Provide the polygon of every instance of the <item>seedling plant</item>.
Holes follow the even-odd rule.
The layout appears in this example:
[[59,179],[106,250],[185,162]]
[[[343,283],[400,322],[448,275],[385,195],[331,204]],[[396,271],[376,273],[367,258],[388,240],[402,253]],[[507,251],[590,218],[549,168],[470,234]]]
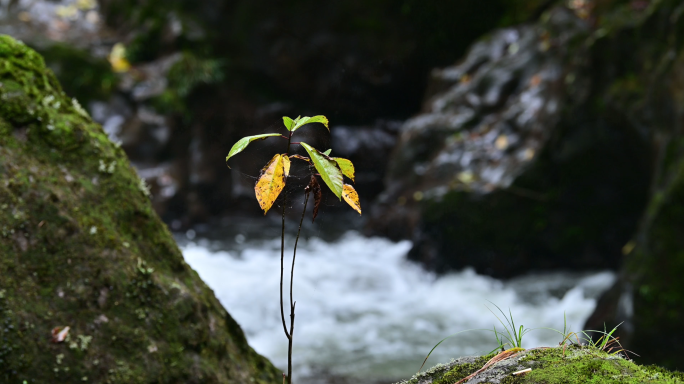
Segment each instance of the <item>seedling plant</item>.
[[[285,380],[288,384],[292,384],[292,349],[293,345],[296,301],[293,300],[293,280],[297,246],[310,194],[313,193],[314,203],[312,222],[316,218],[322,199],[322,190],[319,182],[319,178],[323,181],[337,198],[346,202],[361,215],[361,209],[358,195],[353,186],[344,183],[344,176],[354,182],[355,170],[351,160],[330,156],[331,150],[323,152],[304,142],[293,142],[292,139],[295,132],[303,126],[314,123],[320,123],[330,131],[328,119],[323,115],[310,117],[298,117],[294,119],[283,117],[283,122],[288,134],[271,133],[245,137],[236,142],[227,155],[226,162],[235,155],[243,151],[251,142],[272,137],[279,137],[287,140],[287,145],[285,153],[278,153],[264,166],[256,183],[255,190],[256,198],[265,215],[273,205],[283,190],[290,175],[291,159],[301,160],[307,164],[310,175],[310,181],[304,189],[305,198],[298,230],[294,245],[291,269],[289,297],[290,315],[290,324],[289,329],[286,323],[283,298],[285,218],[287,204],[282,201],[281,262],[280,285],[280,305],[281,319],[284,332],[288,340],[288,362],[287,375],[283,375]],[[297,154],[291,154],[291,145],[301,145],[309,156],[304,156]]]
[[[590,348],[613,354],[624,352],[635,353],[622,348],[618,338],[613,335],[622,323],[620,323],[609,332],[604,325],[604,331],[590,330],[586,330],[578,332],[572,332],[568,329],[566,318],[564,314],[564,327],[563,331],[551,328],[526,328],[522,325],[516,327],[511,310],[507,316],[496,304],[490,302],[501,314],[505,322],[493,311],[488,306],[487,309],[494,315],[504,328],[503,332],[497,330],[496,326],[491,329],[470,329],[458,332],[448,336],[443,339],[436,344],[427,355],[418,371],[421,371],[430,356],[435,349],[446,340],[463,333],[474,331],[485,331],[492,332],[496,338],[497,347],[485,355],[488,355],[500,349],[500,352],[489,361],[482,369],[460,381],[465,381],[494,363],[500,361],[513,357],[518,353],[527,350],[522,346],[523,336],[532,331],[540,329],[550,330],[559,334],[563,337],[562,341],[558,344],[563,347],[563,355],[568,346],[573,345]],[[590,335],[590,333],[600,334],[601,336],[595,340]]]

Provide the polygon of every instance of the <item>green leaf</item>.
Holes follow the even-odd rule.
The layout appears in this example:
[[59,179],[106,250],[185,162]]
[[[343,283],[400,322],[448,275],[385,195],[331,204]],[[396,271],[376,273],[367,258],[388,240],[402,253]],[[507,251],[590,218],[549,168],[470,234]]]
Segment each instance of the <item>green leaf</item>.
[[327,151],[323,152],[324,155],[329,156],[332,150],[333,149],[328,149]]
[[350,160],[342,158],[334,157],[332,159],[337,162],[337,163],[343,174],[353,181],[355,181],[354,179],[355,173],[355,169],[353,164]]
[[270,134],[264,134],[252,136],[244,137],[234,144],[226,158],[226,162],[233,156],[243,151],[251,142],[255,140],[264,139],[267,137],[278,136],[282,136],[277,133],[272,133]]
[[299,143],[309,154],[313,162],[316,169],[319,173],[326,184],[337,197],[341,200],[341,197],[343,189],[343,178],[341,170],[338,167],[337,163],[326,156],[318,150],[303,142]]
[[285,126],[288,131],[291,131],[293,126],[295,125],[295,122],[290,118],[286,116],[283,116],[283,121]]
[[292,129],[293,133],[295,131],[304,125],[312,123],[322,123],[329,131],[328,120],[325,116],[321,115],[317,115],[317,116],[310,117],[306,116],[299,119],[295,121],[295,125]]

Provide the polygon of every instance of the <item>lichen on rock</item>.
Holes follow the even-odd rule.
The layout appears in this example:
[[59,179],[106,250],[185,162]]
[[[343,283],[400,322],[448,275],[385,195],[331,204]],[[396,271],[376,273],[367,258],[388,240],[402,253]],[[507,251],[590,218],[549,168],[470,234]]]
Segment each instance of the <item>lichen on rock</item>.
[[[140,188],[140,179],[124,154],[72,99],[66,95],[40,55],[20,42],[6,36],[0,38],[0,277],[0,381],[35,383],[73,382],[130,383],[165,382],[202,383],[280,383],[280,374],[268,361],[250,348],[241,329],[198,276],[185,262],[169,231],[154,212],[148,198]],[[52,330],[63,331],[69,327],[62,340],[51,341]]]

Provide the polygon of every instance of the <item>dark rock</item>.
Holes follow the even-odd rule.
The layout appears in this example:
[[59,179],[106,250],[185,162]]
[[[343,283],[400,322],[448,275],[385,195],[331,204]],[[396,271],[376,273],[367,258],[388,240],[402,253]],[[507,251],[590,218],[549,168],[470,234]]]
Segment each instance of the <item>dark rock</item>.
[[123,152],[74,100],[65,95],[55,77],[35,51],[7,36],[0,36],[0,235],[0,381],[42,383],[66,382],[139,383],[162,382],[205,383],[281,383],[280,372],[266,359],[250,348],[240,327],[221,305],[212,292],[185,262],[168,229],[153,210],[148,198],[149,192]]
[[681,2],[666,1],[647,8],[647,19],[622,25],[603,46],[613,52],[619,49],[631,52],[632,57],[621,64],[631,70],[631,75],[614,82],[608,92],[625,113],[642,129],[648,131],[653,150],[652,165],[654,172],[651,182],[649,200],[643,214],[637,231],[623,249],[626,256],[620,276],[614,287],[603,295],[585,327],[595,329],[612,328],[619,325],[616,333],[624,343],[625,347],[640,355],[639,361],[658,364],[673,369],[684,370],[684,338],[679,331],[684,315],[680,309],[684,306],[684,238],[682,234],[684,230],[684,148],[682,144],[682,122],[684,118],[684,109],[681,102],[684,96],[684,53],[680,44],[675,43],[681,34],[683,23]]
[[611,82],[629,74],[625,72],[611,73],[613,65],[628,53],[613,52],[619,56],[610,59],[603,50],[602,32],[593,18],[582,18],[582,11],[558,7],[544,14],[538,23],[496,31],[475,44],[461,64],[435,71],[423,112],[405,123],[388,172],[386,191],[382,194],[370,224],[370,232],[398,238],[413,238],[415,244],[410,257],[440,271],[473,265],[481,273],[506,277],[537,269],[584,269],[617,268],[622,257],[621,250],[636,228],[647,199],[652,160],[650,138],[626,110],[616,110],[605,93]]

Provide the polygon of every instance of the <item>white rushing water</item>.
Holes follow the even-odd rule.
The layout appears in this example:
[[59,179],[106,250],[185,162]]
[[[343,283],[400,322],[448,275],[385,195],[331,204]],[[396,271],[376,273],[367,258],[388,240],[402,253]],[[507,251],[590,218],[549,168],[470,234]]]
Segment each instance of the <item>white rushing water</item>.
[[[339,240],[331,243],[314,238],[308,241],[300,240],[295,273],[294,295],[296,303],[294,362],[296,375],[308,383],[324,382],[316,377],[364,378],[353,382],[369,382],[407,378],[416,372],[425,356],[438,341],[450,334],[472,328],[502,328],[488,308],[497,311],[492,302],[507,312],[510,308],[516,324],[530,328],[549,327],[562,330],[564,313],[572,330],[579,330],[594,308],[597,296],[615,280],[611,271],[586,274],[552,273],[530,275],[505,282],[466,270],[437,277],[404,259],[411,245],[408,241],[395,243],[379,238],[365,238],[354,232],[349,232]],[[244,244],[238,249],[218,250],[206,240],[197,240],[182,246],[185,259],[214,291],[219,299],[244,330],[251,346],[282,369],[287,366],[287,341],[283,333],[279,307],[280,239],[271,241],[257,241]],[[461,334],[445,342],[436,349],[426,367],[461,356],[490,352],[496,345],[492,332],[474,331]],[[526,335],[523,341],[525,347],[557,345],[561,338],[549,330],[537,330]],[[288,256],[286,260],[286,276],[291,262]]]

